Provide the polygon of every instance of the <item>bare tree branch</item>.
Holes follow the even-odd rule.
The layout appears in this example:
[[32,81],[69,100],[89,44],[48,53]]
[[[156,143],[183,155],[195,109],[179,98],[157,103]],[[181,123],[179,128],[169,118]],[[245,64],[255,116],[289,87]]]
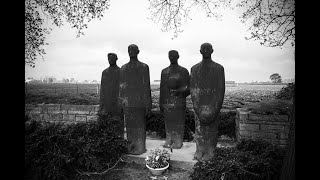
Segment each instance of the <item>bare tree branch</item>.
[[26,43],[25,48],[25,64],[34,67],[36,58],[39,54],[43,58],[42,54],[45,54],[43,47],[45,45],[46,35],[50,33],[51,29],[47,28],[43,26],[44,21],[43,17],[39,15],[39,11],[45,16],[47,20],[50,19],[53,23],[55,25],[59,27],[63,25],[64,21],[70,24],[72,27],[77,29],[77,38],[84,34],[84,29],[87,28],[87,23],[94,19],[100,19],[103,17],[103,13],[109,6],[110,0],[25,0],[25,39]]
[[160,22],[162,26],[161,31],[167,32],[173,30],[174,38],[178,37],[179,33],[183,32],[181,28],[183,24],[189,20],[193,20],[189,16],[190,10],[197,6],[204,10],[208,17],[213,17],[217,19],[220,19],[220,14],[215,11],[222,7],[229,7],[231,0],[149,0],[150,19],[157,24]]
[[238,7],[243,7],[246,9],[242,16],[242,22],[246,22],[251,20],[254,24],[248,29],[251,31],[251,35],[245,39],[250,39],[260,41],[260,44],[265,46],[272,47],[281,47],[289,41],[291,41],[291,45],[294,46],[295,44],[295,1],[293,0],[242,0],[238,5]]

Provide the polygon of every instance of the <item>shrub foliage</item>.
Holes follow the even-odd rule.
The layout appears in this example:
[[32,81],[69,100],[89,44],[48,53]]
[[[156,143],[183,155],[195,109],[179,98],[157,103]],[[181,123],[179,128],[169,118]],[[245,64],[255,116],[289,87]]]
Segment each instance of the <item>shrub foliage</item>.
[[212,180],[225,179],[230,180],[240,180],[244,179],[257,180],[267,180],[276,179],[279,177],[283,159],[284,153],[284,149],[277,146],[273,145],[268,142],[261,140],[242,140],[236,147],[232,148],[218,148],[215,150],[215,154],[213,158],[207,161],[200,161],[195,164],[194,170],[190,176],[191,180],[202,180],[200,179]]
[[127,151],[126,147],[127,141],[120,137],[117,130],[120,126],[119,122],[105,115],[99,114],[97,121],[86,122],[81,122],[74,124],[64,125],[60,123],[41,122],[35,121],[27,122],[25,128],[25,176],[30,176],[31,179],[73,179],[78,172],[100,172],[114,165],[119,158]]
[[[221,118],[218,130],[218,135],[225,135],[231,138],[235,138],[235,122],[236,112],[234,111],[231,111],[227,112],[222,112],[221,114]],[[154,132],[162,138],[166,137],[165,127],[165,123],[163,115],[158,111],[152,111],[150,117],[147,118],[146,123],[146,130]],[[194,140],[195,126],[195,116],[193,112],[188,109],[186,110],[185,121],[184,141],[189,141],[187,142]]]
[[276,99],[278,99],[291,100],[293,97],[294,92],[295,94],[295,83],[288,83],[287,86],[283,87],[276,95]]

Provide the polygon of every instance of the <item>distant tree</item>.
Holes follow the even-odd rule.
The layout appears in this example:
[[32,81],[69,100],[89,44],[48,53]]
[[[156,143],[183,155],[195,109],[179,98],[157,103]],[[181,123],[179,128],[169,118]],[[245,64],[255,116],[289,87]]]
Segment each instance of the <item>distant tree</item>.
[[38,55],[42,57],[45,53],[43,46],[48,44],[46,41],[46,35],[50,33],[52,29],[44,26],[45,21],[51,20],[53,24],[59,27],[63,25],[65,21],[70,24],[72,28],[77,28],[77,38],[84,34],[83,31],[87,27],[87,23],[94,19],[103,17],[103,13],[109,6],[109,0],[25,0],[25,64],[35,68],[35,61]]
[[250,21],[251,26],[249,27],[250,37],[244,37],[248,40],[250,39],[260,41],[260,44],[269,47],[282,47],[285,43],[290,42],[293,47],[295,44],[295,0],[240,0],[240,2],[235,0],[149,0],[149,8],[151,12],[151,19],[156,23],[161,23],[162,27],[162,31],[174,30],[174,37],[177,37],[182,31],[182,20],[187,21],[188,19],[192,20],[189,16],[190,10],[198,8],[201,11],[206,12],[207,17],[213,17],[220,20],[221,16],[218,11],[221,7],[234,9],[233,5],[244,10],[240,18],[243,23]]
[[282,82],[282,78],[281,77],[278,73],[275,73],[271,75],[270,78],[273,83],[281,83]]
[[53,78],[49,77],[51,78],[48,78],[48,82],[51,83],[53,83]]

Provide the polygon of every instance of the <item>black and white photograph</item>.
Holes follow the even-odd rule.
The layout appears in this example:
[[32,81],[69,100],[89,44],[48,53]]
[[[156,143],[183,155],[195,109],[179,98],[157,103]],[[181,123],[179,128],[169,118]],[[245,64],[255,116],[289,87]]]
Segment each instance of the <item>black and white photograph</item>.
[[25,0],[25,96],[24,179],[29,180],[202,180],[295,180],[295,0],[113,0]]

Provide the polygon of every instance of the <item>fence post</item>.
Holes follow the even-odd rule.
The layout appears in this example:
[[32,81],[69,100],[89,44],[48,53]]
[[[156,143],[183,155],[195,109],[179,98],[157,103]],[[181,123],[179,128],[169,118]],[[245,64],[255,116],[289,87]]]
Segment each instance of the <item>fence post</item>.
[[97,94],[99,94],[99,84],[97,84]]

